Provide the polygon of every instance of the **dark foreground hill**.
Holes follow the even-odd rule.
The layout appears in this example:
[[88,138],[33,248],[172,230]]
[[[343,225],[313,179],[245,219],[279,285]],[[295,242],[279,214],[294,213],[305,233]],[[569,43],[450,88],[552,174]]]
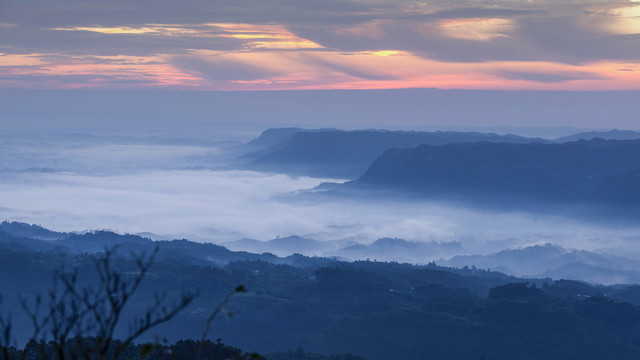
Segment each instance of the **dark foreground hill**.
[[[221,338],[224,343],[264,354],[280,351],[277,359],[294,359],[305,351],[286,351],[301,348],[313,353],[351,353],[372,360],[395,359],[635,359],[640,358],[640,309],[640,289],[636,286],[596,286],[574,281],[542,279],[519,279],[499,273],[473,268],[453,268],[364,261],[351,263],[319,258],[261,256],[239,260],[242,254],[221,251],[207,253],[208,260],[200,256],[201,245],[180,240],[181,252],[169,246],[172,242],[155,243],[133,235],[123,236],[106,232],[75,234],[74,244],[82,243],[84,238],[93,245],[102,241],[109,246],[117,245],[123,250],[132,243],[144,252],[159,243],[160,253],[123,316],[124,324],[135,314],[144,313],[155,294],[166,293],[170,299],[181,289],[197,290],[199,294],[188,308],[169,323],[158,327],[142,341],[153,341],[155,336],[174,342],[180,339],[199,339],[208,316],[224,296],[241,284],[247,290],[231,298],[225,306],[225,313],[233,313],[233,317],[220,316],[214,320],[210,339]],[[77,253],[60,246],[35,250],[32,245],[44,241],[0,233],[0,291],[4,294],[1,312],[12,311],[15,334],[28,337],[29,320],[21,313],[16,294],[29,298],[50,288],[53,271],[61,266],[78,270],[80,285],[95,282],[95,252]],[[112,263],[125,276],[135,275],[136,266],[129,252],[120,250]],[[126,331],[125,325],[116,335]]]
[[530,143],[526,144],[484,143],[449,144],[441,146],[423,145],[409,149],[391,149],[376,159],[367,171],[356,181],[352,182],[350,186],[404,191],[441,199],[478,200],[489,202],[513,201],[574,203],[587,202],[610,203],[620,205],[637,205],[640,162],[640,140],[623,141],[594,139],[558,144]]
[[292,128],[266,130],[260,137],[245,145],[249,149],[259,148],[258,153],[246,155],[244,159],[253,159],[243,166],[252,170],[283,172],[289,174],[353,179],[361,175],[375,158],[390,148],[401,148],[414,147],[421,144],[442,145],[446,144],[484,141],[491,142],[524,143],[543,140],[510,135],[500,135],[489,133],[465,132],[431,132],[368,130],[347,131],[339,130],[304,130]]

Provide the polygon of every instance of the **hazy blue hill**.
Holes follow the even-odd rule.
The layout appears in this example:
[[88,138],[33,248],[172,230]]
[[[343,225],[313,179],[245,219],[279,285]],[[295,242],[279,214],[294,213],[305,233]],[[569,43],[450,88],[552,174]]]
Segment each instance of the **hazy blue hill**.
[[266,252],[275,254],[279,256],[284,256],[297,253],[305,255],[321,254],[329,250],[335,246],[332,242],[323,242],[294,235],[290,236],[280,237],[267,241],[261,241],[253,239],[242,239],[234,241],[226,242],[223,245],[233,250],[240,251],[249,251],[255,253],[262,253]]
[[294,236],[281,237],[270,240],[269,243],[270,247],[275,250],[287,253],[318,253],[326,249],[326,245],[319,241],[298,236],[292,235]]
[[44,228],[38,225],[26,224],[27,223],[15,222],[3,221],[0,225],[0,231],[16,236],[21,237],[27,237],[35,239],[50,240],[55,240],[65,238],[69,236],[69,233],[64,233],[52,231]]
[[330,266],[336,264],[339,260],[334,257],[305,256],[299,253],[295,253],[284,258],[286,264],[297,267],[304,268],[315,268],[323,266]]
[[295,135],[299,133],[330,131],[334,131],[334,129],[306,129],[294,127],[287,128],[272,128],[264,130],[257,138],[253,139],[246,143],[241,145],[236,149],[240,154],[237,160],[244,162],[254,160],[266,154],[284,149],[288,146]]
[[288,263],[287,261],[275,255],[267,253],[263,254],[250,253],[243,251],[232,251],[222,246],[208,243],[197,243],[183,239],[184,240],[160,241],[156,241],[153,245],[158,245],[160,248],[159,258],[175,261],[180,261],[190,264],[223,266],[231,262],[238,261],[265,261],[273,263]]
[[[454,255],[467,252],[459,242],[416,242],[395,238],[382,238],[370,244],[346,245],[338,241],[321,241],[295,236],[284,237],[266,241],[246,239],[226,244],[229,248],[215,244],[194,242],[186,240],[155,241],[136,235],[122,235],[107,231],[98,231],[75,234],[71,233],[67,239],[49,241],[20,236],[14,236],[0,231],[0,249],[16,252],[45,252],[77,254],[101,252],[116,245],[123,256],[128,256],[132,252],[150,253],[159,246],[158,260],[201,266],[223,266],[235,262],[260,261],[268,263],[301,267],[325,266],[340,259],[351,260],[370,259],[424,264],[437,259],[438,264],[458,268],[468,267],[489,268],[516,276],[533,276],[558,278],[569,277],[601,283],[640,283],[640,262],[633,259],[584,251],[572,250],[549,244],[506,250],[486,255]],[[330,257],[316,257],[319,253]]]
[[253,239],[242,239],[223,243],[222,245],[234,251],[246,251],[254,253],[270,253],[280,256],[285,256],[293,254],[299,254],[311,256],[334,256],[346,260],[377,259],[381,261],[394,261],[416,263],[425,263],[433,259],[452,256],[464,252],[461,243],[455,242],[415,242],[394,238],[381,238],[370,244],[361,244],[336,240],[320,241],[293,235],[295,236],[282,237],[266,241],[261,241]]
[[50,242],[53,245],[63,246],[73,253],[97,253],[116,246],[122,254],[128,255],[132,252],[138,253],[143,252],[150,254],[157,246],[160,250],[158,257],[162,259],[169,259],[189,264],[223,266],[234,261],[267,261],[275,263],[286,263],[287,261],[272,254],[258,254],[241,251],[236,252],[219,245],[207,243],[199,243],[186,240],[156,241],[136,235],[127,234],[123,235],[107,231],[96,231],[77,234],[72,234],[66,239]]
[[294,133],[284,147],[277,146],[246,165],[250,169],[282,172],[297,175],[306,175],[322,177],[349,178],[354,178],[362,174],[376,157],[380,155],[389,148],[399,148],[414,147],[421,144],[442,145],[453,143],[476,142],[480,141],[518,143],[525,143],[542,140],[509,135],[500,135],[488,133],[462,132],[426,132],[404,131],[364,130],[351,131],[333,130]]
[[442,243],[433,241],[431,242],[416,242],[395,238],[381,238],[370,244],[357,244],[345,247],[335,252],[338,256],[347,259],[366,259],[364,258],[390,260],[403,262],[422,263],[426,263],[428,259],[432,259],[442,257],[448,257],[454,254],[465,252],[461,244],[457,242]]
[[491,143],[469,143],[438,146],[423,145],[410,149],[391,149],[376,159],[367,171],[350,186],[371,185],[380,188],[408,191],[441,198],[476,199],[499,202],[511,198],[539,201],[587,201],[606,178],[618,174],[623,174],[640,167],[640,140],[624,141],[594,139],[560,144],[529,143],[525,144]]
[[271,149],[283,148],[287,143],[296,133],[308,131],[309,130],[293,127],[288,128],[274,128],[265,130],[256,138],[242,145],[241,148],[245,153],[259,152]]
[[640,139],[640,132],[629,130],[622,130],[612,129],[614,130],[604,131],[584,132],[572,135],[559,138],[553,141],[558,142],[568,142],[582,140],[590,140],[595,138],[599,138],[609,140],[633,140]]
[[[604,179],[593,193],[593,198],[597,201],[621,205],[640,207],[640,169],[636,169],[625,173],[612,175]],[[640,154],[635,154],[639,156]]]
[[234,251],[250,251],[255,253],[259,253],[268,252],[268,243],[265,241],[260,241],[260,240],[244,238],[242,239],[225,242],[222,245],[227,248]]
[[21,238],[15,237],[3,231],[0,231],[0,249],[7,251],[33,251],[34,248],[41,249],[46,248],[46,244],[40,240],[36,239]]
[[557,245],[546,244],[527,247],[520,249],[510,249],[487,255],[471,255],[455,256],[450,259],[438,261],[438,264],[455,267],[474,266],[482,268],[489,268],[516,276],[550,277],[556,279],[568,278],[589,281],[596,283],[640,283],[640,262],[633,259],[585,251],[569,250]]
[[132,251],[152,250],[154,245],[150,239],[135,235],[127,234],[123,235],[108,231],[103,230],[80,233],[67,233],[55,232],[47,229],[40,226],[17,222],[10,222],[4,221],[0,226],[0,242],[6,242],[17,243],[33,251],[50,251],[56,249],[60,251],[65,251],[73,253],[95,253],[103,251],[107,247],[119,246],[126,251]]
[[597,283],[640,283],[640,272],[621,269],[615,267],[610,264],[604,264],[592,263],[580,261],[575,261],[539,274],[539,276],[560,279],[583,279]]
[[472,266],[483,268],[490,268],[510,274],[525,274],[529,275],[541,273],[549,269],[554,269],[565,264],[563,257],[567,251],[561,247],[548,244],[516,249],[504,250],[494,254],[484,255],[468,255],[456,256],[446,261],[438,262],[442,264],[455,267]]
[[[119,234],[109,231],[100,230],[81,233],[56,233],[36,225],[14,222],[4,222],[4,226],[20,234],[30,231],[34,236],[20,235],[12,235],[0,229],[0,248],[13,251],[42,252],[58,251],[74,254],[103,252],[107,248],[117,247],[123,255],[128,255],[132,252],[150,254],[157,246],[160,250],[158,257],[162,259],[168,259],[190,264],[223,266],[231,262],[240,261],[264,261],[276,264],[322,264],[333,260],[325,259],[320,261],[300,256],[280,257],[268,252],[280,252],[284,256],[295,253],[304,252],[312,253],[320,247],[324,247],[323,243],[315,240],[294,236],[279,238],[266,242],[249,239],[243,239],[236,242],[240,245],[244,244],[252,252],[242,251],[232,251],[223,246],[209,243],[201,243],[185,240],[167,240],[153,241],[148,238],[137,235],[127,234]],[[51,240],[43,240],[39,238],[43,234],[58,234],[64,238]],[[266,246],[262,250],[259,246]]]
[[152,249],[152,240],[141,236],[128,234],[122,235],[108,231],[102,230],[76,234],[71,234],[66,238],[55,241],[56,244],[67,247],[73,251],[81,253],[83,252],[94,253],[103,251],[106,247],[120,246],[125,252],[134,251],[142,251]]
[[[9,234],[9,233],[0,230],[0,248],[8,251],[29,252],[38,251],[38,252],[61,251],[68,251],[68,249],[63,246],[57,245],[55,242],[43,240],[26,236]],[[15,223],[16,226],[21,223]]]
[[[604,289],[592,286],[584,282],[573,280],[562,279],[555,281],[549,286],[544,287],[544,291],[550,295],[562,298],[571,298],[576,299],[595,296],[602,297]],[[633,291],[626,291],[627,287],[624,287],[615,292],[625,293],[625,295]],[[640,297],[632,297],[629,299],[640,299]],[[631,286],[629,288],[635,288],[638,286]]]

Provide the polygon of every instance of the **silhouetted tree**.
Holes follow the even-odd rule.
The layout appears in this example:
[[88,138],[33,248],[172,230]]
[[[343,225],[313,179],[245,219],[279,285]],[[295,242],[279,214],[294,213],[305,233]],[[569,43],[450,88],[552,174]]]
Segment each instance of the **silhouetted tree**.
[[[123,311],[147,274],[158,252],[157,246],[151,254],[132,254],[136,269],[133,273],[129,272],[125,275],[115,267],[113,259],[115,248],[105,249],[104,253],[96,258],[95,265],[98,280],[95,285],[81,286],[78,281],[78,270],[59,269],[54,275],[53,286],[45,295],[39,294],[31,302],[22,296],[19,301],[32,323],[33,331],[28,345],[23,351],[17,352],[11,345],[11,323],[9,315],[0,316],[0,327],[2,354],[6,359],[31,357],[42,358],[52,357],[57,360],[76,359],[118,359],[131,344],[142,335],[158,325],[170,320],[187,307],[197,295],[195,292],[183,290],[178,298],[170,301],[166,293],[155,294],[151,303],[141,315],[135,317],[129,322],[127,336],[116,341],[114,335],[122,320]],[[33,348],[38,348],[36,355]]]

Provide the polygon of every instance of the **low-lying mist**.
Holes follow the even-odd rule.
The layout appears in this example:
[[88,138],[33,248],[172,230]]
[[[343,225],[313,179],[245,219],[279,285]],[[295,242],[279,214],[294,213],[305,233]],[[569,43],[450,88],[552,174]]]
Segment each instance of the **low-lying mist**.
[[[141,234],[157,239],[185,238],[196,241],[223,244],[233,250],[269,251],[282,256],[297,252],[307,255],[336,256],[351,260],[370,259],[426,263],[432,261],[453,266],[490,267],[517,275],[582,276],[578,273],[552,271],[574,263],[591,266],[592,273],[602,266],[627,273],[626,281],[632,281],[640,272],[640,263],[630,262],[621,265],[618,256],[632,258],[640,255],[637,244],[640,239],[638,228],[591,223],[562,215],[518,212],[493,212],[433,202],[347,199],[323,196],[298,198],[296,192],[313,188],[322,182],[340,180],[299,177],[222,168],[221,155],[225,149],[212,146],[152,144],[102,144],[5,142],[0,162],[0,219],[38,224],[56,231],[75,231],[106,229],[121,233]],[[551,263],[537,260],[532,249],[552,250],[563,259]],[[602,282],[619,281],[613,276],[596,280]],[[516,262],[518,256],[529,257],[529,261]],[[594,261],[591,253],[606,254]],[[508,249],[515,249],[515,254],[505,253],[497,254]],[[582,275],[583,279],[594,280],[593,275]]]

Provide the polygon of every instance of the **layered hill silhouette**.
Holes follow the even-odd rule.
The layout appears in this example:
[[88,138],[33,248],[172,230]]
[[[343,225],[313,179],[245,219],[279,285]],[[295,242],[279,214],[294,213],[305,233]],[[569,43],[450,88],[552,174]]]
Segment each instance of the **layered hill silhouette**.
[[243,146],[244,156],[238,158],[244,168],[308,176],[356,179],[342,188],[358,189],[373,188],[414,193],[447,200],[510,202],[528,201],[583,202],[604,204],[626,207],[639,207],[640,197],[640,132],[617,130],[581,133],[553,140],[487,133],[469,132],[431,132],[366,130],[348,131],[333,129],[318,129],[282,128],[265,130],[261,135]]
[[572,135],[561,137],[553,141],[558,143],[566,142],[582,140],[590,140],[595,138],[599,138],[607,140],[635,140],[640,139],[640,132],[637,131],[612,129],[607,131],[599,131],[583,132]]
[[421,131],[356,130],[350,131],[335,129],[305,129],[292,127],[267,129],[258,137],[245,144],[239,149],[242,154],[237,160],[243,163],[243,167],[254,170],[280,172],[289,174],[352,179],[362,175],[371,163],[386,150],[393,148],[408,148],[423,145],[441,145],[482,142],[523,144],[532,142],[541,143],[555,143],[559,144],[582,140],[591,140],[597,138],[608,140],[640,140],[640,132],[628,130],[616,130],[585,132],[550,140],[512,135],[500,135],[492,133],[445,131],[426,132]]
[[[221,338],[224,343],[250,351],[257,351],[274,360],[301,359],[354,359],[354,356],[295,356],[308,352],[324,354],[349,353],[371,360],[427,358],[450,359],[571,359],[636,358],[640,350],[637,339],[640,334],[640,287],[624,285],[602,286],[569,280],[518,278],[473,267],[458,268],[367,261],[345,262],[333,259],[307,258],[295,265],[267,261],[267,257],[248,259],[246,254],[224,251],[203,253],[205,248],[185,240],[179,241],[180,247],[171,247],[174,242],[153,242],[140,237],[103,232],[91,232],[83,234],[67,234],[62,237],[77,236],[69,246],[79,246],[86,240],[92,247],[101,242],[107,246],[118,245],[122,250],[113,259],[113,266],[126,275],[135,268],[134,259],[128,255],[127,246],[160,245],[160,253],[130,304],[130,313],[123,313],[122,321],[125,325],[133,313],[144,312],[149,300],[162,293],[173,294],[179,289],[194,289],[200,294],[186,310],[141,341],[152,341],[157,336],[173,342],[183,339],[198,339],[208,315],[224,295],[241,283],[247,291],[234,297],[225,306],[225,311],[234,313],[232,318],[217,317],[211,330],[212,339]],[[52,273],[61,267],[78,269],[78,285],[96,281],[91,275],[96,254],[91,251],[71,251],[63,247],[47,250],[36,250],[33,245],[46,243],[60,245],[59,240],[42,240],[19,235],[20,231],[43,234],[48,232],[24,224],[8,223],[4,227],[14,234],[0,233],[0,291],[5,296],[0,312],[11,312],[14,333],[18,338],[29,335],[29,318],[21,313],[17,294],[28,297],[49,288]],[[375,245],[386,249],[400,241],[384,238]],[[541,248],[528,252],[557,253],[554,249]],[[196,249],[186,255],[176,250],[181,247]]]
[[396,238],[380,238],[371,243],[360,243],[349,238],[344,239],[320,241],[293,235],[291,236],[278,238],[266,241],[251,239],[242,239],[221,244],[231,250],[258,253],[269,253],[284,257],[296,254],[308,256],[321,256],[340,259],[349,261],[369,259],[384,261],[392,261],[423,264],[438,258],[446,258],[466,252],[461,243],[457,242],[439,242],[435,241],[417,242]]
[[413,147],[423,144],[438,145],[483,141],[490,142],[525,143],[544,140],[510,135],[502,135],[474,132],[429,132],[407,131],[366,130],[348,131],[331,129],[325,130],[304,130],[295,128],[267,129],[261,136],[245,145],[250,150],[255,150],[239,159],[246,162],[243,167],[254,170],[279,172],[300,175],[352,179],[362,175],[372,162],[387,149]]
[[[7,221],[0,223],[0,249],[15,252],[40,252],[77,255],[100,252],[116,245],[122,254],[152,252],[155,246],[160,246],[159,259],[201,266],[225,266],[234,262],[257,261],[280,265],[297,266],[301,267],[326,265],[338,261],[348,261],[369,260],[382,262],[387,261],[417,264],[437,263],[444,266],[490,268],[512,276],[547,277],[555,279],[569,278],[606,284],[619,283],[640,283],[640,261],[631,258],[565,248],[559,245],[538,245],[515,249],[506,249],[495,253],[480,255],[471,253],[458,241],[410,241],[398,238],[381,238],[369,243],[357,242],[352,239],[327,240],[323,241],[293,235],[265,241],[245,239],[223,243],[223,246],[209,243],[200,243],[187,240],[162,240],[154,241],[138,235],[118,234],[108,231],[93,231],[81,233],[70,233],[52,232],[39,226]],[[46,240],[35,238],[35,234],[44,234],[57,233],[58,239]]]
[[392,261],[414,263],[425,263],[429,259],[433,259],[436,257],[443,257],[447,258],[455,254],[465,253],[466,251],[459,242],[438,242],[434,241],[422,242],[417,242],[396,238],[380,238],[370,244],[355,244],[339,249],[334,253],[342,258],[351,260],[362,259],[379,259],[383,261]]
[[605,140],[597,138],[559,144],[531,143],[524,144],[492,143],[488,142],[453,144],[439,146],[423,145],[413,148],[388,150],[374,161],[367,171],[357,180],[348,184],[352,187],[364,187],[409,192],[442,199],[468,199],[498,202],[508,200],[567,202],[597,202],[637,206],[640,163],[640,140]]
[[509,249],[486,255],[460,255],[437,262],[441,265],[457,267],[474,266],[481,268],[489,268],[517,276],[550,277],[556,279],[586,279],[599,283],[640,283],[640,262],[634,259],[605,254],[601,254],[582,250],[570,250],[554,244],[545,244],[516,249]]
[[242,239],[223,243],[223,245],[229,249],[237,251],[245,251],[257,253],[271,253],[280,256],[286,256],[296,253],[313,256],[329,252],[334,248],[336,244],[329,242],[323,242],[294,235],[290,236],[280,237],[267,241],[263,241],[252,239]]

